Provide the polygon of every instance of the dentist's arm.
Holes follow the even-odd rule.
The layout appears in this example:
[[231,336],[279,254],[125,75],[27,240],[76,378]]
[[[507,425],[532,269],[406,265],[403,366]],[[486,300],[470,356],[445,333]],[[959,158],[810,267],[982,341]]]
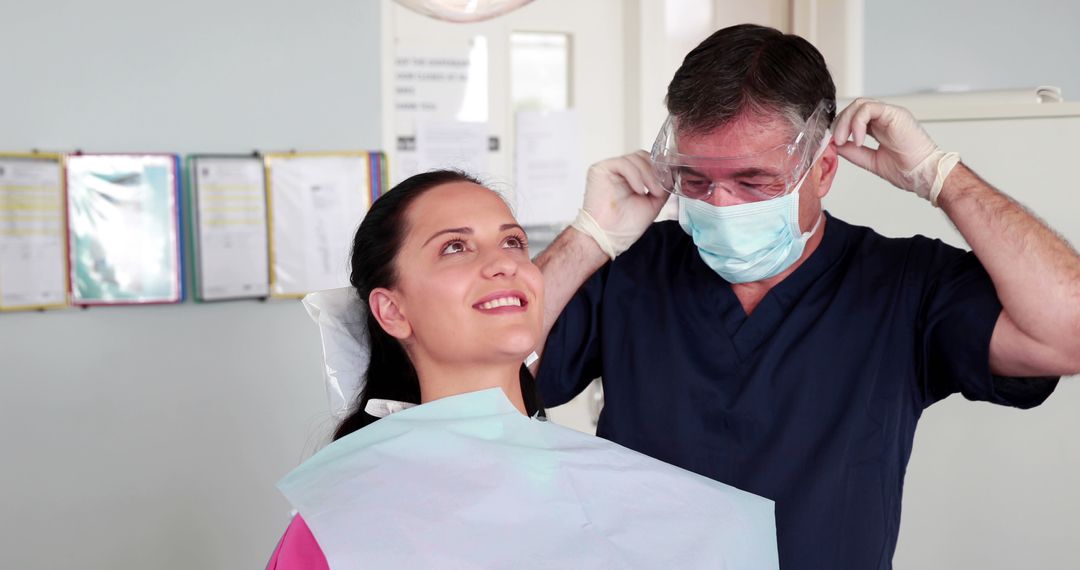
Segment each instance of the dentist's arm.
[[[584,202],[582,211],[572,225],[564,230],[535,260],[543,275],[545,284],[543,340],[546,336],[568,302],[587,279],[607,262],[630,247],[645,231],[656,217],[669,196],[656,179],[647,153],[640,151],[599,162],[591,166],[588,172]],[[535,351],[541,355],[544,342],[542,339]],[[534,375],[539,364],[534,364],[532,370]]]
[[[990,345],[990,365],[992,373],[1009,376],[1050,376],[1080,373],[1080,257],[1061,237],[1012,199],[986,183],[951,154],[942,153],[907,110],[872,100],[858,99],[845,109],[836,120],[834,134],[841,156],[900,187],[928,199],[942,209],[963,236],[991,278],[1003,308],[994,329]],[[878,150],[861,146],[868,134],[879,142]]]

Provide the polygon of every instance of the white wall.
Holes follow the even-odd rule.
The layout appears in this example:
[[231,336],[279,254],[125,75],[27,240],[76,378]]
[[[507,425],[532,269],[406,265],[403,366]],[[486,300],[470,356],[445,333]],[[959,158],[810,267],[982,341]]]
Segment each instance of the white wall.
[[[4,568],[37,569],[76,568],[120,570],[260,568],[264,565],[288,519],[289,506],[272,485],[320,444],[330,425],[322,382],[318,335],[299,303],[246,301],[221,304],[114,308],[0,315],[0,448],[3,452],[0,546]],[[0,148],[106,151],[242,152],[254,149],[366,149],[379,147],[379,3],[359,0],[323,0],[314,4],[279,0],[166,3],[130,0],[5,2],[0,51],[7,54],[0,99]]]
[[1026,2],[961,0],[942,2],[931,0],[911,0],[904,2],[865,0],[865,93],[872,95],[889,95],[947,87],[966,87],[972,89],[996,89],[1050,84],[1062,87],[1067,101],[1080,101],[1080,35],[1076,32],[1080,19],[1080,3],[1070,0],[1031,0]]

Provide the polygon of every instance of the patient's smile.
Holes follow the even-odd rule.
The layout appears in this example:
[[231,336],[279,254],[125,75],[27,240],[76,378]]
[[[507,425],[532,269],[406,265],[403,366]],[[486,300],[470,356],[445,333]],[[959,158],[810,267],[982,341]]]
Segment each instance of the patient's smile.
[[510,294],[504,293],[496,293],[494,297],[490,296],[473,305],[474,308],[486,312],[523,312],[528,304],[523,295],[515,292]]

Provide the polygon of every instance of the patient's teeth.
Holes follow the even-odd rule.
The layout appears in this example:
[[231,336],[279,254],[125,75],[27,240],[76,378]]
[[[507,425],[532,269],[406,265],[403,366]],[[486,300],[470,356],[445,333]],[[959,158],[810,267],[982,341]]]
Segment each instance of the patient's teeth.
[[521,307],[522,303],[521,299],[517,297],[505,297],[485,302],[478,307],[485,310],[508,306],[514,306]]

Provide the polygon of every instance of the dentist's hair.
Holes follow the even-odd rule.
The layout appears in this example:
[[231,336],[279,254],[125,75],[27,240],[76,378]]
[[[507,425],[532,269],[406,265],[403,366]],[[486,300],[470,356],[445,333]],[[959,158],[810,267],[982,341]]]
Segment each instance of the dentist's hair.
[[[785,117],[799,130],[823,99],[835,103],[836,89],[823,56],[813,45],[801,37],[760,25],[744,24],[724,28],[714,33],[689,52],[669,84],[666,99],[668,112],[679,120],[680,128],[696,134],[707,133],[746,113],[759,114],[776,114]],[[830,123],[836,117],[833,110],[828,117]]]
[[[365,383],[350,413],[337,428],[333,436],[334,441],[378,420],[364,411],[367,404],[372,398],[392,400],[419,404],[421,393],[416,370],[401,343],[384,331],[366,304],[373,289],[380,288],[394,288],[400,277],[396,272],[395,260],[409,230],[407,226],[406,211],[415,200],[426,192],[444,184],[466,182],[483,186],[477,179],[463,172],[452,170],[438,170],[415,175],[405,180],[374,201],[357,230],[352,244],[350,282],[363,302],[371,351],[370,361],[365,375]],[[536,412],[539,406],[535,382],[526,368],[522,365],[520,377],[526,408],[530,414]]]

